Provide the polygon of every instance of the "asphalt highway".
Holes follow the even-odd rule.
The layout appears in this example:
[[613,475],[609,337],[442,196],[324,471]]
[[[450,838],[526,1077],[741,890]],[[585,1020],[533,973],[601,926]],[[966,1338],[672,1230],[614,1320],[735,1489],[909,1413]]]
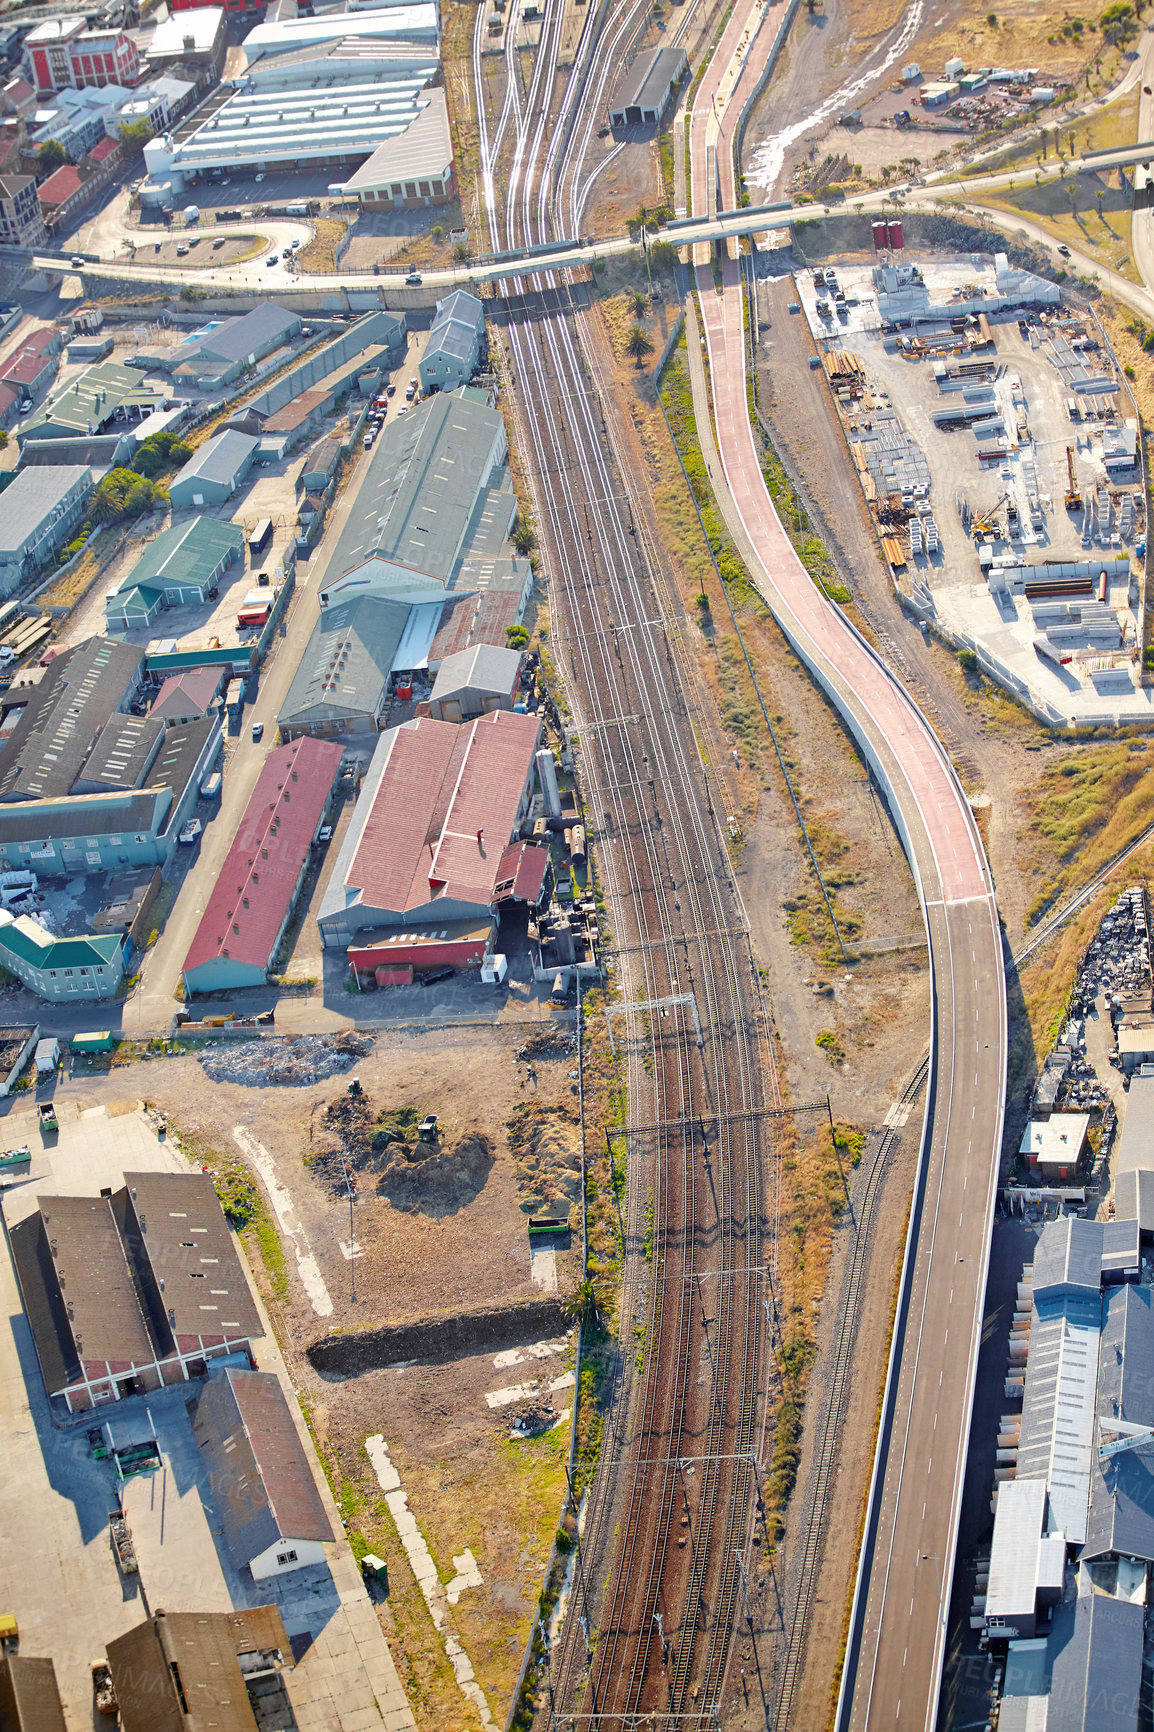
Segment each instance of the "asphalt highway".
[[[706,249],[695,248],[698,293],[708,359],[716,436],[713,450],[701,350],[692,308],[686,314],[696,417],[715,493],[751,576],[792,645],[841,713],[885,790],[918,885],[927,929],[933,986],[930,1085],[902,1288],[839,1708],[840,1728],[930,1729],[935,1721],[968,1438],[1002,1130],[1007,1034],[1001,934],[990,875],[969,804],[934,732],[896,679],[805,571],[766,491],[747,401],[745,306],[738,258],[725,258],[719,292]],[[697,145],[690,162],[694,209],[708,209],[719,163],[722,200],[731,203],[732,123],[773,42],[769,30],[750,41],[737,11],[699,87],[695,108],[717,155]],[[744,57],[740,77],[728,75],[727,54]]]

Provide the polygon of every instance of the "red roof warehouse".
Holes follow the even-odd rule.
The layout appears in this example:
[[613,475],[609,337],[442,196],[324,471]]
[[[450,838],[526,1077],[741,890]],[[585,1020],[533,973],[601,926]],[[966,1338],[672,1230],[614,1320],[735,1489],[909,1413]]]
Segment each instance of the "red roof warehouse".
[[264,984],[271,961],[287,925],[308,864],[310,847],[324,816],[343,754],[342,746],[304,736],[269,753],[182,968],[188,993],[208,992]]

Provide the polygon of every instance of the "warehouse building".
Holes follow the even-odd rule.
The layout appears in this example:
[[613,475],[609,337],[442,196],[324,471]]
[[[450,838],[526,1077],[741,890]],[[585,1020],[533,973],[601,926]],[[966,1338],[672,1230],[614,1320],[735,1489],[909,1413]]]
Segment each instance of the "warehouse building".
[[148,712],[151,718],[163,721],[166,727],[180,726],[207,716],[221,690],[223,675],[221,668],[207,665],[192,668],[170,675],[162,684]]
[[0,802],[35,801],[58,798],[74,792],[74,784],[107,722],[118,713],[124,717],[141,689],[144,667],[144,653],[138,648],[95,637],[60,653],[36,686],[6,693],[5,715],[18,711],[18,719],[0,745]]
[[256,1581],[325,1563],[324,1545],[335,1539],[283,1388],[275,1374],[228,1366],[212,1373],[200,1391],[193,1418],[193,1431],[207,1465],[213,1497],[228,1553],[238,1570],[247,1569]]
[[381,736],[344,841],[333,867],[318,919],[323,947],[345,949],[386,928],[444,927],[446,922],[491,922],[504,856],[529,808],[535,782],[535,755],[541,731],[537,717],[500,711],[459,727],[425,718],[402,724]]
[[168,183],[177,194],[206,174],[258,171],[285,167],[340,170],[360,163],[380,146],[409,134],[433,95],[425,90],[439,75],[437,7],[431,4],[399,5],[361,14],[327,13],[317,18],[296,18],[258,25],[244,42],[249,68],[244,81],[225,86],[175,130],[152,140],[145,146],[145,160],[153,183]]
[[676,89],[688,68],[685,50],[676,46],[645,51],[632,62],[610,108],[610,124],[614,127],[659,125]]
[[478,297],[464,290],[457,290],[437,304],[437,310],[423,355],[418,365],[422,392],[427,394],[434,390],[452,390],[468,383],[478,366],[484,337],[484,308]]
[[125,947],[123,936],[112,933],[58,937],[30,915],[15,916],[7,909],[0,908],[0,965],[40,997],[55,1003],[71,1003],[83,998],[98,999],[116,996],[124,973]]
[[264,420],[314,386],[322,385],[328,388],[334,375],[349,362],[364,357],[369,368],[397,366],[404,359],[407,330],[404,316],[380,310],[363,315],[325,345],[303,358],[296,367],[270,382],[248,405],[248,411]]
[[5,489],[0,514],[0,593],[7,594],[52,558],[80,522],[94,483],[88,465],[48,465],[19,471],[14,481]]
[[143,384],[138,374],[112,361],[102,361],[70,379],[51,395],[39,411],[23,424],[18,437],[22,449],[28,440],[51,440],[94,436],[106,430],[133,425],[155,411],[163,403],[163,393]]
[[512,710],[518,691],[522,657],[519,651],[487,645],[478,645],[442,659],[428,704],[431,717],[448,722],[460,722],[496,710]]
[[454,197],[457,191],[451,131],[444,89],[436,86],[426,89],[414,105],[414,113],[403,131],[383,141],[343,185],[344,195],[354,195],[365,210],[417,208],[442,204]]
[[36,1195],[27,1214],[9,1224],[9,1242],[45,1388],[57,1411],[82,1412],[98,1404],[204,1376],[211,1359],[229,1353],[251,1351],[264,1332],[209,1173],[129,1172],[118,1192],[97,1197]]
[[170,527],[148,544],[137,561],[105,598],[105,623],[109,633],[148,627],[160,612],[172,608],[203,605],[218,586],[223,575],[238,558],[244,563],[244,532],[240,526],[200,516],[192,521]]
[[414,611],[406,600],[366,594],[323,608],[305,649],[278,719],[281,738],[288,740],[304,736],[329,737],[348,731],[379,727],[388,700],[390,681]]
[[52,1659],[5,1652],[0,1657],[0,1727],[5,1732],[68,1732]]
[[355,499],[329,565],[330,579],[321,595],[322,607],[352,594],[381,592],[401,583],[422,594],[430,591],[429,578],[442,587],[450,582],[468,551],[467,538],[475,539],[482,529],[501,545],[511,530],[517,507],[512,489],[500,486],[507,449],[503,416],[474,401],[442,392],[384,428],[370,459],[368,474]]
[[185,990],[190,994],[263,985],[292,912],[309,863],[311,846],[325,817],[343,755],[340,745],[302,737],[269,753],[183,964]]
[[196,72],[207,80],[223,71],[228,42],[228,22],[224,8],[219,6],[205,6],[177,16],[170,16],[156,25],[143,51],[150,77],[182,66]]
[[229,429],[215,435],[199,448],[171,482],[169,492],[173,508],[195,508],[224,503],[233,496],[252,464],[257,450],[258,439]]
[[107,1642],[107,1654],[123,1732],[197,1732],[210,1727],[216,1732],[257,1732],[258,1727],[291,1724],[269,1697],[270,1681],[280,1669],[293,1667],[292,1650],[279,1607],[268,1605],[229,1611],[180,1613],[158,1610],[148,1621]]
[[274,351],[294,341],[301,333],[302,321],[298,314],[270,302],[264,303],[243,316],[215,321],[174,347],[146,348],[132,357],[134,365],[170,373],[180,384],[208,391],[229,384]]
[[1024,1398],[1012,1476],[999,1483],[984,1616],[987,1637],[1005,1648],[1005,1674],[998,1728],[1024,1732],[1040,1726],[1138,1732],[1145,1590],[1154,1555],[1154,1317],[1149,1286],[1140,1285],[1139,1224],[1132,1217],[1103,1221],[1066,1217],[1045,1225],[1025,1280],[1031,1292]]

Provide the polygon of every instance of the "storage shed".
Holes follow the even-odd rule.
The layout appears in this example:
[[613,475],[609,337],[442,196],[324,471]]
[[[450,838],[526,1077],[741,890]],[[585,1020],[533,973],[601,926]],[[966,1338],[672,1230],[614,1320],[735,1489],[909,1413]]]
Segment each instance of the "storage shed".
[[422,391],[427,394],[433,388],[448,391],[467,383],[477,368],[484,334],[484,311],[481,299],[465,290],[456,290],[437,304],[436,313],[418,369]]
[[615,127],[659,124],[675,89],[687,69],[687,58],[684,49],[679,47],[666,47],[652,50],[637,57],[631,64],[610,108],[610,124]]
[[273,1374],[229,1366],[210,1375],[197,1400],[192,1427],[207,1466],[217,1512],[229,1554],[238,1569],[246,1568],[258,1580],[325,1562],[324,1544],[335,1538],[280,1380]]
[[200,447],[171,483],[169,491],[173,508],[188,508],[223,503],[232,497],[253,462],[258,444],[257,438],[232,430],[226,430],[216,435]]
[[448,722],[459,722],[496,710],[512,710],[520,674],[521,656],[520,651],[481,644],[447,656],[442,660],[429,701],[429,713],[433,718]]

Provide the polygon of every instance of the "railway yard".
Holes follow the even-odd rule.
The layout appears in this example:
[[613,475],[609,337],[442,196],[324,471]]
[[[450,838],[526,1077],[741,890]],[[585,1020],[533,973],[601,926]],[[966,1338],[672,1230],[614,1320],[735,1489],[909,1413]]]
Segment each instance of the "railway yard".
[[[60,1697],[59,1732],[112,1710],[125,1732],[154,1732],[156,1692],[190,1728],[211,1688],[232,1732],[1149,1732],[1149,1585],[1154,1581],[1154,975],[1145,380],[1112,347],[1082,258],[971,249],[946,204],[1010,127],[1147,111],[1154,29],[1105,19],[1094,45],[1033,6],[1039,66],[998,68],[997,19],[859,1],[406,7],[451,167],[419,192],[381,189],[363,165],[285,208],[294,235],[261,284],[242,246],[181,248],[182,303],[212,295],[218,263],[250,311],[134,314],[136,255],[108,298],[109,328],[131,366],[161,367],[143,468],[129,414],[82,433],[58,385],[36,416],[68,433],[69,462],[159,477],[146,516],[5,552],[13,598],[0,608],[0,1160],[12,1331],[0,1343],[0,1432],[33,1493],[1,1526],[35,1581],[0,1563],[0,1729],[25,1688]],[[32,343],[19,308],[2,308],[7,360],[84,389],[96,310],[64,311],[78,291],[97,307],[111,260],[37,244],[1,265],[40,321]],[[259,25],[243,99],[314,28],[322,57],[392,64],[393,19],[351,4],[347,41],[324,12]],[[313,237],[334,253],[310,287],[294,273]],[[155,293],[176,273],[174,238],[156,242]],[[88,217],[94,247],[128,215]]]

